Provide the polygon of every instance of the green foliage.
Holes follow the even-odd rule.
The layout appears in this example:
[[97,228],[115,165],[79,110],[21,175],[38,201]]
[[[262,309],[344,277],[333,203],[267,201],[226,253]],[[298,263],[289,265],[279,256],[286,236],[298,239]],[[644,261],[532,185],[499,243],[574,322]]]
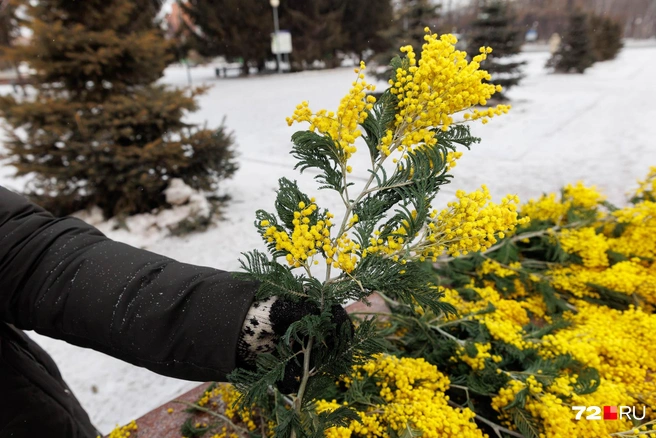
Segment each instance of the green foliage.
[[592,42],[595,55],[597,61],[605,61],[615,59],[623,45],[622,41],[623,31],[621,23],[606,16],[593,15],[591,18],[590,28],[592,36]]
[[159,78],[170,59],[168,44],[153,23],[156,2],[144,2],[138,6],[131,0],[91,1],[81,2],[57,1],[39,2],[28,7],[34,34],[30,44],[21,50],[25,60],[34,68],[38,94],[32,98],[19,100],[10,95],[0,99],[0,113],[10,127],[6,144],[11,164],[17,168],[17,175],[33,174],[34,178],[28,187],[28,194],[55,214],[61,215],[94,205],[99,206],[107,216],[135,214],[166,206],[163,192],[171,178],[180,178],[195,189],[215,190],[220,179],[230,176],[235,170],[232,147],[233,139],[223,126],[213,130],[201,128],[182,122],[183,115],[197,109],[195,98],[203,89],[191,91],[171,90],[153,83]]
[[592,283],[587,283],[586,285],[593,289],[598,294],[599,298],[584,297],[585,300],[593,303],[602,304],[615,309],[624,310],[628,309],[630,305],[635,305],[636,303],[632,297],[622,293],[613,290],[603,286]]
[[526,328],[527,334],[528,332],[527,338],[540,339],[546,335],[553,333],[561,329],[569,327],[572,324],[568,321],[563,319],[556,319],[553,323],[540,326],[540,327],[530,324]]
[[315,168],[322,171],[314,177],[321,185],[318,189],[331,189],[343,194],[342,185],[343,175],[340,163],[343,154],[335,145],[332,139],[328,136],[322,136],[314,132],[308,131],[298,131],[292,137],[293,147],[291,153],[298,161],[294,169],[299,169],[301,173],[309,168]]
[[553,67],[557,72],[566,73],[574,72],[578,73],[582,73],[595,62],[595,55],[589,25],[589,17],[581,11],[575,11],[570,14],[568,26],[561,42],[560,48],[550,59],[547,64],[548,67]]
[[[559,243],[558,235],[562,230],[593,226],[601,233],[616,238],[626,231],[626,227],[614,227],[612,221],[602,219],[601,208],[613,212],[616,208],[601,202],[589,208],[575,202],[570,202],[557,223],[551,220],[534,220],[486,251],[454,259],[444,259],[435,265],[438,283],[454,289],[466,304],[481,302],[485,288],[490,287],[509,303],[526,302],[536,298],[543,308],[533,311],[530,305],[525,308],[530,322],[522,327],[522,339],[527,342],[522,349],[492,337],[483,320],[471,312],[459,315],[457,319],[445,319],[428,314],[418,318],[399,308],[392,308],[393,325],[386,333],[406,333],[393,343],[399,354],[424,357],[448,375],[452,383],[451,398],[455,403],[468,406],[481,417],[489,419],[498,425],[499,412],[491,408],[492,398],[511,380],[527,383],[529,378],[548,389],[558,377],[576,375],[578,379],[572,385],[573,394],[582,395],[594,393],[602,381],[599,370],[585,366],[568,353],[545,358],[538,350],[542,339],[572,326],[571,314],[577,312],[576,304],[582,300],[611,308],[624,310],[640,304],[638,296],[620,292],[592,283],[587,283],[588,292],[582,296],[555,281],[552,270],[570,267],[575,269],[584,267],[584,260],[580,255],[568,253]],[[526,385],[503,409],[502,418],[510,419],[518,432],[527,437],[537,437],[544,433],[542,419],[533,416],[526,407],[528,402],[540,402],[540,395]],[[462,358],[476,358],[481,344],[490,344],[489,354],[498,356],[500,360],[485,359],[484,369],[473,369]],[[608,251],[609,265],[627,261],[626,255]],[[569,396],[559,394],[562,403],[568,403]],[[487,423],[478,425],[485,430]]]
[[372,50],[376,52],[384,51],[389,49],[389,42],[382,37],[381,32],[387,28],[393,19],[393,8],[391,0],[349,0],[344,2],[344,13],[342,21],[342,27],[345,37],[344,48],[359,55],[364,59],[363,55],[366,50]]
[[[13,67],[18,75],[17,63],[21,61],[20,51],[16,49],[15,44],[18,39],[21,35],[21,27],[25,25],[25,20],[16,13],[20,6],[20,0],[4,0],[0,6],[0,69],[5,70]],[[18,79],[20,80],[20,74]]]
[[181,7],[191,22],[183,21],[187,28],[185,32],[188,38],[190,47],[196,49],[202,56],[213,57],[221,55],[231,58],[240,58],[244,61],[243,74],[247,76],[250,62],[262,68],[265,60],[270,54],[270,35],[274,31],[271,16],[271,8],[268,2],[255,0],[192,0],[185,2],[180,2]]
[[512,418],[513,422],[516,426],[520,433],[526,438],[538,438],[543,435],[542,429],[540,425],[537,420],[532,417],[528,412],[523,409],[519,408],[512,409]]
[[395,71],[394,61],[388,68],[388,63],[398,54],[397,49],[402,46],[411,45],[417,54],[421,53],[421,47],[424,42],[424,27],[435,29],[439,15],[440,6],[429,0],[403,0],[396,3],[393,13],[394,18],[380,34],[389,50],[379,52],[373,59],[381,66],[387,66],[376,71],[375,76],[381,80],[388,80]]
[[[420,260],[411,238],[395,256],[371,247],[372,238],[379,240],[394,239],[401,235],[417,236],[424,227],[432,209],[431,203],[443,185],[450,182],[451,177],[447,172],[447,155],[451,152],[479,141],[466,126],[452,125],[447,131],[435,130],[437,145],[419,145],[400,159],[391,171],[383,165],[388,156],[380,153],[380,144],[387,131],[392,129],[398,110],[396,99],[386,91],[367,113],[361,127],[371,162],[368,180],[358,195],[348,192],[353,186],[348,179],[347,154],[342,146],[329,136],[310,131],[297,132],[292,137],[292,154],[297,160],[296,169],[302,172],[312,170],[320,189],[330,190],[342,199],[346,211],[336,232],[332,229],[332,214],[315,206],[315,200],[302,191],[297,182],[281,177],[275,203],[275,212],[257,211],[255,226],[264,239],[269,254],[253,251],[243,254],[241,278],[257,281],[260,285],[255,298],[261,300],[273,296],[306,303],[319,310],[292,323],[281,338],[274,354],[262,355],[253,369],[238,369],[228,377],[242,394],[240,407],[257,406],[266,417],[276,417],[276,436],[320,436],[326,428],[356,419],[352,406],[327,414],[316,414],[313,401],[332,395],[339,398],[334,382],[354,372],[353,367],[367,361],[375,353],[388,350],[391,345],[383,341],[375,320],[360,321],[355,327],[335,320],[335,309],[350,300],[365,301],[374,292],[386,297],[408,321],[413,321],[418,308],[434,316],[456,313],[454,307],[441,300],[442,294],[434,283],[434,275],[430,265]],[[364,393],[367,382],[352,387],[346,392],[356,406],[375,397]],[[453,349],[450,343],[444,343],[445,334],[428,326],[428,339],[418,339],[438,349],[440,345]],[[314,257],[328,261],[323,282],[312,270]],[[347,234],[352,236],[352,245],[347,249],[337,242]],[[335,261],[339,256],[355,258],[353,265],[342,265]],[[295,392],[288,393],[290,377],[297,377],[292,381]],[[416,434],[411,424],[403,435]],[[328,230],[330,238],[321,233]]]
[[180,428],[180,433],[184,436],[190,438],[194,438],[203,436],[207,432],[213,428],[210,426],[204,426],[196,427],[194,422],[192,418],[188,418],[182,425]]
[[398,103],[398,99],[387,89],[382,95],[378,97],[371,111],[368,112],[368,116],[362,125],[364,132],[363,137],[369,150],[370,155],[374,161],[378,159],[380,155],[378,148],[381,140],[384,136],[387,129],[395,119],[396,111],[396,107]]
[[[282,1],[279,8],[280,28],[290,31],[293,36],[294,49],[290,56],[293,70],[310,69],[314,61],[325,61],[331,68],[339,65],[338,52],[354,52],[359,56],[369,49],[376,51],[388,49],[387,41],[378,34],[391,21],[392,7],[391,0],[317,0],[310,2],[299,0]],[[190,20],[184,33],[190,41],[190,46],[197,49],[204,56],[223,56],[244,61],[243,74],[248,74],[248,66],[256,66],[262,70],[265,61],[273,56],[270,50],[270,36],[273,32],[272,11],[268,2],[255,0],[192,0],[181,5]]]
[[293,71],[311,68],[315,60],[324,61],[329,68],[339,66],[339,52],[355,53],[360,57],[367,48],[376,51],[388,49],[388,42],[379,36],[380,32],[387,27],[391,18],[392,2],[388,0],[317,0],[309,2],[304,0],[288,0],[280,4],[280,27],[289,30],[293,36],[294,51],[290,56]]
[[[500,85],[506,90],[518,84],[522,78],[521,68],[526,62],[510,61],[504,58],[519,54],[521,50],[521,29],[515,24],[516,19],[508,2],[496,0],[491,2],[485,2],[479,9],[477,18],[473,23],[469,34],[468,45],[470,54],[474,54],[480,47],[491,47],[493,51],[482,64],[483,68],[489,72],[492,77],[490,82],[496,85]],[[494,97],[502,100],[506,97],[502,94],[498,94]]]
[[280,264],[274,261],[270,261],[265,254],[255,250],[251,252],[243,254],[245,259],[240,260],[241,266],[244,273],[236,273],[235,277],[258,281],[260,285],[256,297],[259,300],[263,300],[272,296],[278,296],[296,301],[300,298],[308,297],[303,287],[303,277],[298,277],[294,275],[289,267]]

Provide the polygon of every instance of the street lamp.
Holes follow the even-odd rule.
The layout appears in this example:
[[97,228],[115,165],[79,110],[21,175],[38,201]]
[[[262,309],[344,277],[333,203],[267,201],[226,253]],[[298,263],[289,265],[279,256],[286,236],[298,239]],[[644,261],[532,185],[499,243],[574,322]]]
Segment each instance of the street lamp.
[[278,70],[278,73],[282,73],[281,56],[280,51],[278,46],[279,44],[279,30],[278,11],[278,7],[280,3],[280,0],[270,0],[270,4],[273,9],[274,31],[274,40],[275,44],[274,45],[276,54]]

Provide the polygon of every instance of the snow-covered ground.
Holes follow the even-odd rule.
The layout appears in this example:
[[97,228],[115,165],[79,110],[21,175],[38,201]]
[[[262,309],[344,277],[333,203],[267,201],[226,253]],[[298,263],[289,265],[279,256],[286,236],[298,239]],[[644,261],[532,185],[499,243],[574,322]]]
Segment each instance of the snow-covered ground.
[[[473,132],[484,140],[465,154],[454,171],[456,178],[443,192],[441,202],[448,202],[457,188],[472,190],[486,183],[497,200],[506,193],[515,193],[525,200],[578,180],[597,185],[616,203],[622,203],[627,190],[656,162],[656,86],[653,77],[656,70],[656,47],[626,48],[615,61],[597,64],[583,75],[552,75],[543,69],[548,53],[531,52],[521,55],[528,62],[525,81],[509,92],[514,104],[511,113],[484,125],[474,125]],[[226,116],[226,125],[234,131],[238,145],[240,171],[222,189],[233,197],[222,213],[224,219],[207,232],[177,238],[152,235],[146,237],[123,231],[106,230],[110,236],[187,262],[230,270],[237,268],[240,252],[262,246],[252,226],[255,209],[272,207],[277,180],[281,176],[296,178],[307,191],[313,188],[311,175],[298,176],[292,169],[294,161],[289,154],[291,134],[298,128],[286,126],[285,119],[301,101],[308,100],[312,109],[334,109],[355,78],[350,68],[285,75],[216,80],[211,66],[192,69],[193,85],[208,84],[214,86],[200,101],[201,110],[189,116],[189,120],[217,127]],[[103,355],[32,334],[58,362],[65,378],[88,411],[95,424],[105,432],[115,424],[135,418],[196,384],[162,377]],[[162,82],[184,86],[187,82],[186,70],[179,67],[170,67]],[[353,177],[356,182],[366,178],[366,156],[356,153]],[[0,165],[0,183],[18,189],[25,182],[11,179],[11,168]],[[338,211],[341,203],[326,194],[317,198],[320,204]]]

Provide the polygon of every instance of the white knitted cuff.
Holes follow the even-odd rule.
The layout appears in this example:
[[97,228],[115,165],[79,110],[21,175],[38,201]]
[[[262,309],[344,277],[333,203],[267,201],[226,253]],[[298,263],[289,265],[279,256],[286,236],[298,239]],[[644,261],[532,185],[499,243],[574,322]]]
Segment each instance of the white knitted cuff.
[[239,349],[239,353],[246,362],[253,362],[257,354],[271,352],[275,349],[276,341],[276,336],[273,331],[271,324],[271,307],[278,297],[271,297],[263,301],[258,301],[253,304],[249,310],[242,326]]

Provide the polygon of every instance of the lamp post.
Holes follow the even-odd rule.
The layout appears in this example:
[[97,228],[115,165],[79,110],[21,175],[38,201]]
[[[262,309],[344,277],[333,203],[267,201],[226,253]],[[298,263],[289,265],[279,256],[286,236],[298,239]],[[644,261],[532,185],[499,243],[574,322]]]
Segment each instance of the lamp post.
[[280,0],[270,0],[270,4],[273,9],[274,31],[274,42],[275,42],[274,46],[276,50],[276,57],[277,61],[278,73],[282,73],[281,56],[278,45],[279,43],[278,39],[279,35],[278,7],[280,3]]

